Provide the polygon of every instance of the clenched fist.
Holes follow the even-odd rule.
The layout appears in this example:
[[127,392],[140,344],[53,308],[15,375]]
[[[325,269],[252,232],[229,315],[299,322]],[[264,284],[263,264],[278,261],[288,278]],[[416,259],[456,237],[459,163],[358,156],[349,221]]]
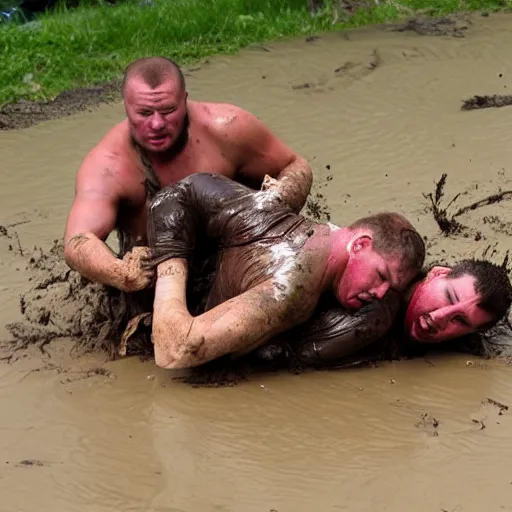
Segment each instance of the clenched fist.
[[150,285],[155,275],[155,270],[147,267],[147,262],[150,257],[150,249],[147,247],[136,246],[129,252],[125,254],[122,260],[122,289],[128,292],[132,292],[144,289]]

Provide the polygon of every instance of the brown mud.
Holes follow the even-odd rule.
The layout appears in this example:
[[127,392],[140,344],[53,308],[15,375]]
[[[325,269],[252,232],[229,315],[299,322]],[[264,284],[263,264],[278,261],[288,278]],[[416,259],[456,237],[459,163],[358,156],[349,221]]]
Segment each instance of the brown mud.
[[475,110],[487,108],[499,108],[512,105],[512,95],[486,95],[482,96],[476,95],[471,98],[464,100],[460,110]]
[[[512,369],[509,362],[449,351],[431,351],[423,357],[325,372],[253,372],[236,386],[198,388],[176,381],[188,373],[160,371],[152,361],[129,356],[113,361],[96,351],[83,354],[67,335],[44,344],[41,351],[34,343],[0,364],[0,408],[3,412],[0,441],[0,509],[21,511],[48,510],[115,512],[122,510],[142,512],[225,510],[232,511],[384,510],[429,512],[436,510],[474,512],[507,510],[512,499],[508,462],[512,456]],[[512,246],[512,211],[508,198],[465,211],[453,219],[455,212],[512,189],[511,109],[460,110],[460,99],[505,92],[512,76],[510,15],[476,16],[463,37],[437,37],[371,28],[265,45],[269,51],[248,48],[235,57],[219,56],[188,76],[190,98],[238,103],[257,115],[311,163],[316,179],[308,214],[341,226],[374,211],[395,210],[407,216],[428,240],[428,264],[484,256],[503,264]],[[13,339],[5,326],[40,319],[45,329],[63,328],[68,333],[88,331],[70,321],[82,305],[73,300],[74,289],[57,252],[37,269],[38,246],[46,257],[60,238],[73,196],[74,174],[86,152],[124,115],[122,103],[112,102],[91,110],[36,124],[26,129],[0,131],[0,153],[3,169],[0,197],[0,278],[0,339]],[[437,183],[447,173],[437,210],[465,227],[459,232],[443,232],[433,214],[430,193],[435,202]],[[64,296],[73,290],[60,307],[51,306],[43,300]],[[376,70],[366,72],[376,49],[381,60]],[[292,84],[313,83],[318,87],[293,90]],[[50,274],[56,282],[37,290]],[[20,297],[31,303],[21,313]],[[500,341],[511,344],[506,331]]]
[[395,25],[391,24],[387,29],[400,32],[410,31],[420,35],[429,36],[437,36],[464,37],[469,25],[469,18],[461,18],[459,14],[458,16],[436,18],[420,17],[408,19],[405,23]]
[[[10,130],[27,128],[38,123],[94,109],[103,104],[118,101],[121,96],[121,79],[116,79],[98,86],[77,88],[62,92],[53,99],[48,101],[21,100],[7,105],[0,109],[0,130]],[[440,36],[463,37],[468,27],[467,22],[461,22],[459,14],[452,17],[435,18],[421,17],[412,17],[402,24],[383,25],[382,29],[402,32],[411,31],[424,35]],[[377,68],[380,63],[380,58],[376,50],[367,64],[348,62],[335,70],[338,77],[347,74],[361,79],[368,73]],[[373,2],[363,1],[361,2],[341,2],[335,13],[337,20],[341,16],[346,20],[358,9],[372,7]],[[322,87],[323,83],[307,82],[292,84],[292,89],[296,90]],[[206,64],[210,61],[206,60],[201,64],[183,69],[186,77],[201,69],[202,64]],[[323,7],[323,1],[318,2],[312,1],[309,9],[313,14],[319,9]],[[305,39],[309,42],[316,40],[316,36]]]
[[120,81],[118,80],[100,86],[87,88],[77,88],[62,92],[50,101],[42,101],[23,100],[4,106],[0,111],[0,130],[22,129],[47,120],[54,119],[92,109],[102,104],[117,100],[120,96]]

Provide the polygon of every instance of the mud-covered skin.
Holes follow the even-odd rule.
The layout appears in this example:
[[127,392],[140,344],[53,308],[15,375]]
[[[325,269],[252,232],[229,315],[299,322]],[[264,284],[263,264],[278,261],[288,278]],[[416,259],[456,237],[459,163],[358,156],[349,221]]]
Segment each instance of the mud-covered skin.
[[[195,174],[157,194],[151,204],[148,226],[148,238],[152,253],[152,264],[156,265],[171,258],[182,258],[191,261],[196,253],[196,242],[205,239],[216,240],[218,244],[215,280],[209,291],[205,311],[255,286],[273,274],[285,290],[287,283],[287,272],[298,272],[293,264],[300,250],[314,229],[322,226],[294,213],[275,193],[255,192],[226,178],[205,174]],[[323,297],[310,318],[275,338],[254,352],[254,357],[261,361],[285,363],[290,357],[303,366],[323,366],[358,352],[383,336],[390,328],[400,306],[399,295],[391,290],[383,300],[370,305],[355,313],[346,311],[329,293]]]
[[[302,325],[294,328],[282,335],[279,340],[274,340],[273,347],[269,346],[262,347],[255,356],[266,360],[270,360],[284,356],[283,351],[277,349],[277,343],[288,352],[288,357],[293,357],[294,361],[301,365],[315,367],[320,367],[325,365],[342,364],[348,356],[359,354],[370,345],[381,340],[392,327],[401,306],[400,296],[396,291],[390,290],[382,300],[369,304],[357,311],[349,311],[342,306],[331,296],[324,297],[312,318]],[[274,353],[275,357],[270,357],[270,352]]]

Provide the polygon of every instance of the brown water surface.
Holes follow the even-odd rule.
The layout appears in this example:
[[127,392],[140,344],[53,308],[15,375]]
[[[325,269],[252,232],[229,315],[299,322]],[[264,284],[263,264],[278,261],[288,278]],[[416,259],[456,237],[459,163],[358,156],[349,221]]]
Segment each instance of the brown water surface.
[[[288,512],[297,511],[512,511],[512,412],[484,402],[489,398],[508,405],[512,391],[512,368],[451,355],[385,365],[375,369],[260,376],[233,388],[196,390],[172,380],[170,375],[134,358],[105,365],[113,374],[80,379],[79,369],[97,366],[103,361],[70,358],[70,346],[63,341],[50,347],[47,355],[36,351],[14,364],[0,364],[0,511],[185,511]],[[255,113],[314,165],[316,192],[323,194],[334,223],[342,224],[377,210],[390,209],[405,213],[430,240],[429,261],[481,255],[487,246],[495,244],[501,256],[512,247],[511,202],[479,209],[458,219],[484,236],[442,238],[424,199],[442,173],[448,173],[447,197],[469,190],[458,202],[461,206],[500,189],[512,188],[512,107],[461,112],[461,101],[476,94],[512,94],[512,27],[510,15],[476,18],[464,38],[432,37],[370,29],[325,36],[311,42],[300,40],[251,48],[234,57],[217,57],[187,77],[190,94],[193,99],[234,102]],[[48,245],[61,236],[73,195],[74,174],[85,154],[124,113],[120,103],[20,130],[0,133],[0,158],[4,169],[0,197],[0,225],[17,224],[21,246]],[[0,238],[0,326],[19,317],[18,296],[27,286],[22,264]]]

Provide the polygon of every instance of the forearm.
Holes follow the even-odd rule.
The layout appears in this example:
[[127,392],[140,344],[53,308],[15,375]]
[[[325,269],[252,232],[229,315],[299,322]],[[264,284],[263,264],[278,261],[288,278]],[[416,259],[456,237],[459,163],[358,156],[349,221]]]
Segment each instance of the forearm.
[[280,172],[277,178],[279,185],[279,190],[283,200],[291,206],[296,213],[299,213],[305,204],[311,189],[313,179],[311,167],[302,157],[298,156]]
[[65,260],[69,267],[76,271],[89,280],[120,289],[124,289],[125,283],[122,260],[118,259],[108,246],[101,240],[92,233],[82,233],[73,236],[66,240],[64,251]]
[[254,289],[223,303],[196,317],[192,317],[187,309],[186,300],[187,265],[184,259],[173,259],[159,265],[153,312],[153,337],[155,360],[157,366],[168,369],[192,368],[228,354],[242,354],[263,344],[273,335],[287,327],[282,319],[285,310],[289,316],[289,304],[276,303],[272,292]]
[[172,258],[158,265],[153,310],[152,339],[153,338],[155,361],[158,366],[164,368],[174,368],[180,365],[179,361],[183,359],[183,355],[186,349],[193,320],[187,308],[186,301],[186,289],[188,274],[188,267],[186,259],[180,258]]

